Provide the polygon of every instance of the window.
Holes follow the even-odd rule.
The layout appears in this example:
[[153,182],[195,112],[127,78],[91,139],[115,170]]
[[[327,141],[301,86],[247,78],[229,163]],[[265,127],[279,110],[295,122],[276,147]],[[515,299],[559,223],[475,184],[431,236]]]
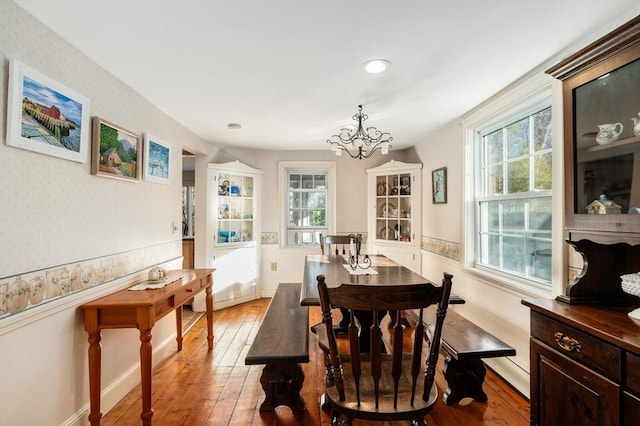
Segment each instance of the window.
[[333,225],[333,217],[332,210],[335,184],[333,163],[295,163],[281,162],[280,173],[285,183],[283,201],[285,205],[284,231],[283,246],[288,247],[298,247],[319,245],[319,235],[332,233]]
[[550,90],[546,88],[535,96],[530,96],[519,102],[512,102],[508,108],[494,108],[496,115],[484,110],[483,117],[467,129],[471,163],[467,163],[470,170],[469,176],[473,183],[468,186],[472,189],[467,216],[468,229],[466,234],[468,250],[466,260],[467,266],[480,269],[486,274],[497,276],[510,276],[519,282],[550,289],[552,275],[552,122]]
[[477,196],[478,228],[478,263],[483,266],[550,284],[551,280],[551,126],[551,107],[481,136],[480,167],[481,188]]

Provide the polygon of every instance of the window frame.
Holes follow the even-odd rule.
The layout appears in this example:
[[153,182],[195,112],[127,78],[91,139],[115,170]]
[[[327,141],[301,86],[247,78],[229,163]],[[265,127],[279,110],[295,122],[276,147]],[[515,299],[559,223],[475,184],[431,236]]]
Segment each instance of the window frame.
[[[480,200],[487,200],[499,198],[495,196],[484,196],[481,192],[483,188],[481,165],[483,145],[481,137],[551,106],[554,131],[552,151],[553,161],[552,175],[556,176],[556,162],[562,162],[562,157],[558,158],[555,146],[559,143],[556,133],[562,134],[556,111],[562,111],[553,101],[554,97],[551,77],[543,74],[528,79],[516,86],[499,94],[490,101],[482,105],[465,116],[462,121],[463,135],[465,146],[465,173],[464,186],[465,200],[463,216],[463,240],[462,255],[463,267],[465,271],[501,288],[511,289],[519,295],[537,297],[549,297],[552,291],[556,265],[557,231],[557,221],[563,223],[557,214],[557,192],[553,189],[562,182],[554,182],[551,190],[540,191],[540,195],[551,196],[553,221],[551,233],[552,261],[551,282],[547,283],[481,265],[478,260],[480,255],[478,249],[481,243],[480,234]],[[517,198],[522,196],[518,194],[511,194]]]
[[288,222],[289,209],[288,200],[289,183],[288,178],[290,171],[295,171],[303,174],[326,173],[326,216],[327,234],[335,234],[336,202],[336,163],[329,161],[278,161],[278,204],[279,208],[278,213],[280,220],[280,247],[286,249],[307,249],[310,247],[320,247],[319,242],[315,242],[311,244],[287,245],[287,234],[289,229]]

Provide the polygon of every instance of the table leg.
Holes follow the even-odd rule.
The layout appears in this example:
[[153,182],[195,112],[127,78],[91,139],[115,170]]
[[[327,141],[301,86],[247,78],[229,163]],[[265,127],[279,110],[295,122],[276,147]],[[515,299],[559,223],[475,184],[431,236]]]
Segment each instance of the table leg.
[[176,330],[177,336],[176,338],[178,351],[182,351],[183,333],[182,321],[183,319],[183,307],[182,305],[178,307],[177,307],[175,311],[176,321]]
[[92,426],[100,425],[102,414],[100,410],[101,384],[101,330],[98,324],[98,313],[96,309],[87,309],[84,314],[84,318],[85,330],[88,334],[88,340],[89,344],[88,353],[88,365],[90,401],[90,413],[88,419]]
[[151,405],[152,393],[152,385],[151,381],[152,377],[152,348],[151,339],[152,337],[151,328],[140,330],[140,339],[141,343],[140,350],[141,386],[142,394],[142,409],[141,418],[144,426],[151,426],[151,421],[153,414],[153,410]]
[[102,414],[100,410],[101,366],[101,333],[99,329],[89,332],[89,338],[88,336],[89,346],[88,352],[89,374],[90,408],[89,420],[92,425],[99,425],[101,420]]
[[207,293],[205,298],[206,302],[207,328],[207,333],[208,349],[211,350],[213,349],[213,337],[214,339],[213,330],[213,305],[212,286],[210,283],[206,288],[205,292]]

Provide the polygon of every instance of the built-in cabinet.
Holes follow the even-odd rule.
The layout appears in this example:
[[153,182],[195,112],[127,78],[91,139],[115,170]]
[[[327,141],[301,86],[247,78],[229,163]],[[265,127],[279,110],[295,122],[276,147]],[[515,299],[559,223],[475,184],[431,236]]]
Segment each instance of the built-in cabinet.
[[531,308],[531,425],[640,425],[640,323],[627,315],[640,305],[640,298],[626,294],[621,287],[621,275],[640,272],[640,128],[635,125],[640,119],[640,16],[548,70],[549,74],[563,81],[563,105],[565,174],[566,240],[584,260],[583,269],[556,300],[526,300],[522,303]]
[[258,277],[259,273],[261,228],[260,205],[260,195],[262,171],[237,161],[218,164],[214,163],[208,164],[207,179],[207,226],[206,245],[207,267],[214,267],[214,308],[219,309],[252,300],[258,297]]
[[367,249],[369,254],[384,254],[399,263],[419,273],[421,268],[420,251],[421,225],[421,176],[422,164],[412,164],[393,160],[378,167],[368,169],[368,224]]

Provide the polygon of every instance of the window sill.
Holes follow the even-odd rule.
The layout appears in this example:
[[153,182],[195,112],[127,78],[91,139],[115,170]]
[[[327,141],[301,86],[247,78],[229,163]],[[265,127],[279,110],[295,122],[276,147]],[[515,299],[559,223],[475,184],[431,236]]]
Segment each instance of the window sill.
[[483,283],[502,290],[522,298],[548,298],[552,297],[552,290],[551,286],[546,286],[542,284],[499,272],[479,266],[469,267],[464,268],[466,273],[471,276],[478,278]]

